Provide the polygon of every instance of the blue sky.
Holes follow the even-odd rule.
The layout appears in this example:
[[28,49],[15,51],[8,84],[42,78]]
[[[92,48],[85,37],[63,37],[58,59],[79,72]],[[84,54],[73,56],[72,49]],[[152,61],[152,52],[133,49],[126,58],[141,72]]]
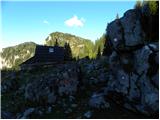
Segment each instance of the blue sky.
[[63,1],[59,2],[47,1],[49,2],[41,1],[15,2],[4,1],[1,3],[2,21],[2,47],[10,46],[29,41],[32,41],[39,44],[43,44],[45,39],[50,33],[58,31],[60,32],[69,33],[86,38],[90,39],[94,41],[102,35],[105,31],[107,24],[115,19],[117,12],[121,18],[125,11],[134,7],[135,1],[122,1],[118,2],[118,1],[111,2],[104,1],[98,2],[72,2],[67,2]]

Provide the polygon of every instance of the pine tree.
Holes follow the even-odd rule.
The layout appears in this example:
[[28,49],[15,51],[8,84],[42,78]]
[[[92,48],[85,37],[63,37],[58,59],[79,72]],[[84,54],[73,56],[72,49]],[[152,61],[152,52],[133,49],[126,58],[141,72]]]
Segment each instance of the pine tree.
[[151,15],[155,15],[158,11],[159,5],[158,7],[158,2],[156,1],[148,1],[150,13]]
[[96,58],[100,58],[101,54],[101,50],[99,46],[98,49],[98,50]]
[[54,45],[55,46],[59,46],[59,44],[57,40],[57,38]]
[[71,49],[69,43],[65,43],[64,47],[65,51],[65,60],[71,60],[72,58],[72,54]]
[[104,47],[102,55],[105,56],[107,55],[107,40],[105,40],[104,45]]
[[140,10],[142,7],[142,2],[139,0],[137,0],[135,5],[134,8]]
[[146,34],[146,37],[148,41],[151,41],[158,42],[159,36],[159,2],[157,1],[143,1],[143,8],[146,8],[142,10],[144,11],[143,12],[141,21],[143,29]]
[[119,19],[119,14],[117,12],[116,19]]
[[104,47],[102,55],[105,56],[109,56],[112,52],[112,50],[111,45],[109,41],[109,38],[105,37],[107,38],[104,43]]

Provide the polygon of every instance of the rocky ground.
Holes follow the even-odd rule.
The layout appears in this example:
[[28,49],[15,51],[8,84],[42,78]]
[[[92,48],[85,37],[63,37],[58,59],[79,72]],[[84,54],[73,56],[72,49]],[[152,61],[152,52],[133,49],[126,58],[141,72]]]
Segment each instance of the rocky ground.
[[2,104],[2,118],[155,118],[159,115],[146,115],[140,112],[133,110],[126,109],[123,105],[123,98],[113,94],[106,94],[107,84],[109,82],[108,73],[109,75],[108,62],[107,57],[101,57],[100,59],[94,60],[82,59],[76,62],[70,62],[63,64],[50,67],[44,68],[43,67],[31,70],[20,71],[14,72],[2,72]]

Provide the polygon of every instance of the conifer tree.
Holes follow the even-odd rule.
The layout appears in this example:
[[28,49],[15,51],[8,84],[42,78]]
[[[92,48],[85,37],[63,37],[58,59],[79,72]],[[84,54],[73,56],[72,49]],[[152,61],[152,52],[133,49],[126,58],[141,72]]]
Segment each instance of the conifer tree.
[[64,47],[65,51],[65,60],[71,60],[72,58],[72,54],[71,49],[69,43],[65,43]]
[[59,46],[59,44],[57,40],[57,38],[54,45],[55,46]]
[[109,39],[110,38],[106,37],[107,38],[104,43],[104,47],[102,55],[105,56],[109,56],[112,52],[111,43],[110,45]]
[[117,12],[116,19],[119,19],[119,14]]
[[97,54],[96,58],[100,58],[101,54],[101,50],[99,45]]
[[134,8],[140,10],[142,7],[142,2],[139,0],[137,0],[135,5]]

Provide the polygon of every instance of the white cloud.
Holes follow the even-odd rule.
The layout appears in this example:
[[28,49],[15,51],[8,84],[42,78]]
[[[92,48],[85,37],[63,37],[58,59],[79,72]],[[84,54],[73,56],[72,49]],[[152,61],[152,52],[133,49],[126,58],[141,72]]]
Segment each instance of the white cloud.
[[85,22],[84,18],[78,19],[78,18],[75,14],[73,17],[69,19],[64,22],[68,27],[83,27],[84,26],[84,22]]
[[49,24],[47,25],[51,24],[46,20],[43,21],[44,24]]

